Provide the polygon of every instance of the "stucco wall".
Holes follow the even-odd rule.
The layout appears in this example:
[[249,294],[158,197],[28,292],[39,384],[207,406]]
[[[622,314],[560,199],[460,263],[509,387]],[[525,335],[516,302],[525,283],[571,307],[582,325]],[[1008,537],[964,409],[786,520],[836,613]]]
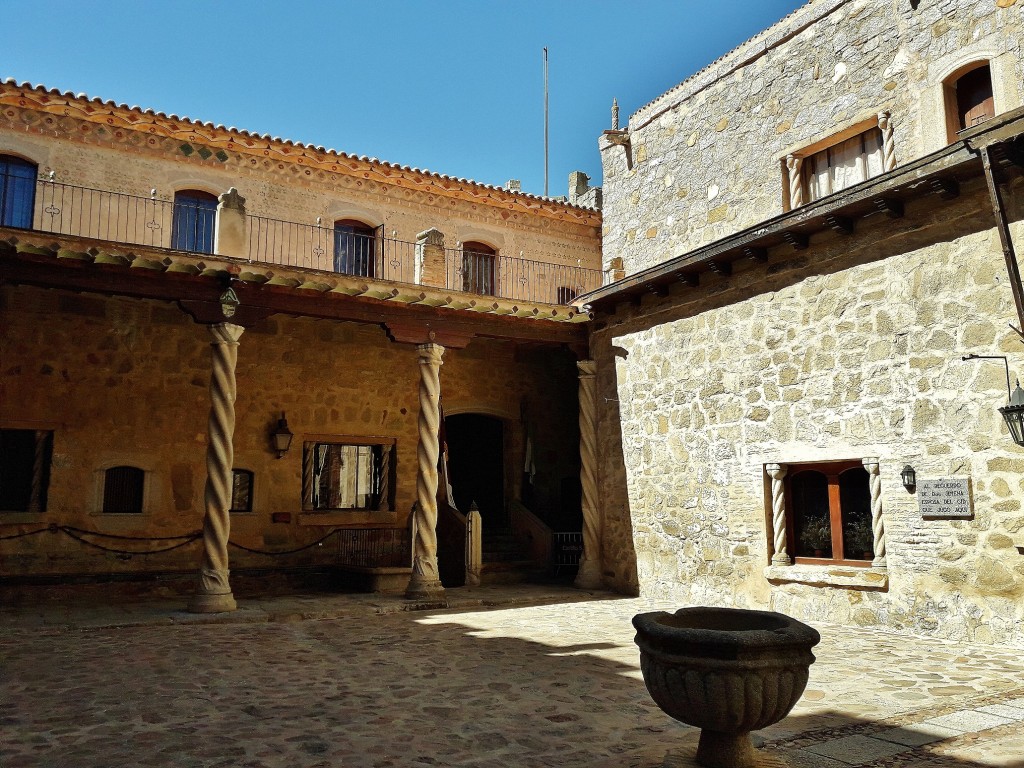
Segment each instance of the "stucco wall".
[[1021,106],[1023,8],[1020,3],[998,9],[996,0],[966,0],[914,3],[892,0],[816,0],[632,115],[627,126],[632,150],[602,140],[605,264],[621,256],[627,273],[633,273],[784,212],[783,161],[786,155],[876,116],[882,109],[891,112],[897,163],[902,164],[942,147],[947,141],[941,82],[959,67],[980,59],[991,59],[997,113]]
[[[144,118],[131,128],[121,125],[122,110],[112,109],[111,125],[95,114],[88,120],[74,117],[84,104],[71,103],[71,117],[12,102],[14,86],[0,84],[0,154],[13,154],[37,163],[42,179],[52,172],[57,183],[135,196],[139,199],[101,202],[96,192],[60,190],[54,206],[74,211],[80,222],[62,231],[79,235],[83,212],[120,218],[146,237],[155,235],[148,221],[162,224],[151,244],[170,247],[170,201],[176,190],[197,189],[217,195],[235,186],[244,199],[248,215],[314,226],[319,218],[329,232],[335,220],[354,219],[373,227],[383,225],[386,238],[402,241],[390,250],[407,265],[402,274],[405,282],[413,282],[413,247],[419,233],[434,227],[445,235],[445,247],[455,249],[465,241],[479,241],[494,247],[500,256],[560,265],[563,272],[534,268],[520,269],[514,276],[503,271],[498,280],[527,280],[540,287],[552,286],[549,293],[539,289],[540,300],[555,302],[557,285],[572,285],[571,268],[600,269],[599,213],[521,195],[518,205],[512,195],[453,180],[352,160],[319,167],[295,149],[282,148],[267,140],[258,142],[271,148],[261,153],[220,137],[206,142],[184,129],[169,137],[171,129],[155,118],[152,131]],[[263,223],[260,237],[266,245],[252,253],[274,255],[273,262],[332,269],[331,242],[327,234],[326,254],[315,255],[309,230]],[[41,185],[35,221],[50,227],[42,209],[52,202]],[[160,203],[157,216],[144,204],[154,189]],[[248,227],[252,243],[258,238]]]

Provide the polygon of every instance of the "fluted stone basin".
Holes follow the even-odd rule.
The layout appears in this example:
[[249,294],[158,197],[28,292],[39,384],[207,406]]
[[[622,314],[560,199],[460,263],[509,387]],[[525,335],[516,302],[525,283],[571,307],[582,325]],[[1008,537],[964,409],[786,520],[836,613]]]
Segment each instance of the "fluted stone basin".
[[635,615],[632,622],[637,631],[635,640],[641,651],[641,667],[646,687],[659,707],[673,718],[702,729],[696,756],[697,763],[712,768],[750,768],[757,765],[757,753],[750,742],[749,733],[776,723],[789,713],[806,688],[810,664],[816,659],[810,650],[821,640],[818,631],[790,617],[775,612],[709,607],[682,608],[673,614],[661,611]]

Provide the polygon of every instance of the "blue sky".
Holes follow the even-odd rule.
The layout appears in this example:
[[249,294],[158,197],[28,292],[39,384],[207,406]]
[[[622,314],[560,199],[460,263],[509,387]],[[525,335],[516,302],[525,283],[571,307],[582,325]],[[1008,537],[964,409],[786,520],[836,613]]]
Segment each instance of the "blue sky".
[[509,3],[480,0],[378,0],[374,2],[261,2],[4,0],[5,39],[0,59],[0,76],[315,144],[493,184],[521,178],[525,192],[544,192],[542,47],[548,46],[550,66],[550,194],[565,194],[568,172],[579,169],[600,180],[597,136],[610,125],[611,98],[619,99],[623,124],[629,114],[733,47],[803,4],[802,0],[518,0]]

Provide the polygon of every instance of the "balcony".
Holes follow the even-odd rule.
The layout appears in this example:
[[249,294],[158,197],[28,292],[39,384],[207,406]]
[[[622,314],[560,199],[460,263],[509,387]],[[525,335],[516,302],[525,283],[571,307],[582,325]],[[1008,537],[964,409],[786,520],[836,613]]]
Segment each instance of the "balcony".
[[378,281],[422,286],[525,302],[567,305],[580,295],[603,285],[602,271],[550,261],[515,258],[496,253],[480,253],[462,248],[445,248],[439,231],[414,243],[386,236],[383,226],[372,229],[323,225],[318,218],[313,225],[247,214],[238,193],[222,195],[219,204],[158,197],[155,189],[148,197],[61,183],[45,178],[34,182],[25,178],[2,212],[1,225],[40,232],[198,254],[208,254],[253,264],[285,266]]

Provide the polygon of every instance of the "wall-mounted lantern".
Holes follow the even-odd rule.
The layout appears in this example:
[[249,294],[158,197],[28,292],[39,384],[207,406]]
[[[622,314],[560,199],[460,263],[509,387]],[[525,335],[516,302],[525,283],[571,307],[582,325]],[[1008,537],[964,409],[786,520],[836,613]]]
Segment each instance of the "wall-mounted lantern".
[[963,356],[963,360],[985,359],[1002,360],[1006,371],[1006,379],[1008,398],[1008,405],[998,409],[1004,420],[1010,432],[1012,438],[1017,445],[1024,447],[1024,391],[1021,387],[1018,379],[1016,387],[1011,393],[1010,386],[1010,379],[1008,363],[1005,356],[992,356],[968,354]]
[[1005,421],[1015,443],[1020,446],[1024,447],[1024,392],[1018,380],[1016,387],[1010,395],[1008,405],[998,409]]
[[900,473],[903,485],[908,492],[913,490],[916,486],[916,473],[914,469],[910,464],[905,465]]
[[277,427],[270,435],[273,449],[277,451],[277,458],[281,458],[289,451],[293,438],[293,433],[289,430],[285,413],[282,411],[282,415],[278,422]]

